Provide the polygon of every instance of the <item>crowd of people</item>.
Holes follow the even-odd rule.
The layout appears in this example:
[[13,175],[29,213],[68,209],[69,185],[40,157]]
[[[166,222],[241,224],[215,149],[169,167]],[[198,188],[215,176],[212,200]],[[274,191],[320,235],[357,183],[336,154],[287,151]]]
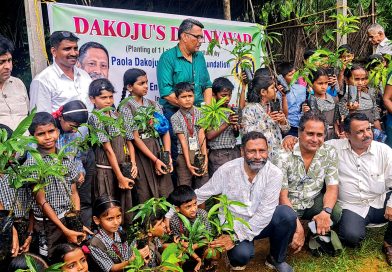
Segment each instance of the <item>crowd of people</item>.
[[[295,253],[304,248],[307,229],[311,232],[310,239],[323,248],[318,237],[337,239],[347,246],[358,247],[364,239],[367,225],[388,223],[382,247],[388,264],[392,266],[392,150],[392,77],[388,77],[386,87],[369,84],[369,64],[376,60],[387,65],[392,48],[380,24],[371,25],[368,30],[369,42],[375,46],[375,53],[366,60],[357,60],[348,44],[338,48],[344,67],[327,67],[322,61],[308,76],[308,80],[292,78],[298,68],[289,62],[277,63],[277,74],[267,67],[256,70],[250,82],[244,74],[238,111],[230,111],[217,129],[204,128],[198,124],[203,115],[199,108],[203,103],[210,104],[212,99],[226,99],[221,107],[228,108],[234,87],[229,78],[221,77],[210,80],[204,56],[199,50],[204,39],[202,22],[186,18],[178,28],[178,45],[162,54],[158,63],[157,74],[160,96],[159,103],[148,98],[148,75],[142,69],[130,68],[123,74],[122,106],[116,107],[114,99],[115,88],[109,80],[109,53],[103,45],[89,41],[78,48],[78,36],[68,31],[56,31],[51,34],[50,41],[53,63],[33,79],[28,92],[22,81],[11,76],[13,44],[0,36],[0,127],[10,135],[31,110],[37,111],[27,132],[36,139],[35,148],[49,165],[55,158],[50,154],[57,154],[64,146],[71,155],[61,158],[66,172],[64,179],[53,175],[46,176],[44,189],[33,191],[31,186],[11,187],[12,176],[0,174],[0,209],[12,210],[16,221],[28,221],[27,233],[19,233],[13,228],[12,260],[7,271],[26,268],[25,254],[35,259],[38,267],[51,263],[64,262],[63,271],[123,271],[136,257],[123,233],[133,222],[133,214],[126,211],[153,198],[165,197],[175,207],[166,214],[156,213],[148,218],[148,244],[139,251],[147,267],[153,268],[160,264],[162,251],[168,244],[161,238],[167,234],[177,237],[186,234],[178,214],[182,214],[193,223],[198,217],[210,229],[206,211],[206,200],[221,194],[246,205],[229,207],[233,215],[247,221],[250,227],[235,221],[233,235],[222,234],[208,245],[212,248],[224,248],[231,271],[242,270],[255,255],[254,240],[269,237],[270,251],[265,264],[281,272],[294,271],[286,261],[289,247]],[[68,229],[64,215],[71,210],[80,212],[84,232]],[[94,131],[95,137],[88,149],[82,151],[69,143],[79,138],[88,137]],[[151,120],[140,120],[141,114],[150,109],[162,127],[157,131],[148,129]],[[35,156],[27,154],[23,165],[30,166],[37,163]],[[305,63],[317,51],[308,49],[304,56]],[[196,155],[204,155],[201,165],[195,165]],[[81,238],[89,241],[87,246],[80,247]],[[199,269],[202,261],[196,257],[197,265],[191,271]],[[169,155],[166,162],[161,156],[162,151]],[[146,124],[138,127],[137,120]]]

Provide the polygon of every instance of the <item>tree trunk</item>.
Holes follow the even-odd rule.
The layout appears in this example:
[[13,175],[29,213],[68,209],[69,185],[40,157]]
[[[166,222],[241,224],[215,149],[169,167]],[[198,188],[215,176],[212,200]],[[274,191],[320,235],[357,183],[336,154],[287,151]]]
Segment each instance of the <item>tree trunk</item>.
[[223,0],[223,7],[224,19],[227,20],[231,20],[230,2],[230,1],[231,0]]

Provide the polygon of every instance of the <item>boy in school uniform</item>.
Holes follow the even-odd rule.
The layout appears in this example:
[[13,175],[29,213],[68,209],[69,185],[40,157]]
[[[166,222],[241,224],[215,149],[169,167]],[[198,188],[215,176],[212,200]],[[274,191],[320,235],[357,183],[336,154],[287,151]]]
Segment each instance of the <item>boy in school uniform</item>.
[[[213,173],[222,165],[227,162],[240,157],[240,151],[236,144],[237,140],[235,139],[239,136],[238,113],[231,114],[227,112],[228,123],[223,120],[218,130],[210,130],[206,132],[206,137],[208,141],[209,152],[208,157],[208,169],[209,177],[212,177]],[[212,85],[212,92],[217,101],[223,98],[227,98],[225,102],[222,106],[227,108],[232,96],[233,84],[226,78],[220,77],[215,79]]]
[[[197,108],[193,106],[195,97],[194,96],[194,89],[191,83],[182,82],[175,85],[175,94],[180,108],[171,118],[171,120],[173,131],[178,137],[178,152],[177,165],[178,185],[188,185],[195,189],[199,188],[208,181],[207,166],[208,165],[207,152],[204,129],[197,125],[198,120],[201,118],[201,113]],[[204,165],[199,169],[192,165],[195,154],[203,154],[205,157]]]
[[[34,193],[35,203],[33,203],[34,223],[34,231],[39,234],[39,253],[44,256],[51,257],[54,246],[59,243],[68,241],[72,243],[78,244],[78,237],[85,237],[85,233],[71,230],[65,226],[65,213],[69,211],[71,207],[71,200],[74,205],[75,210],[80,210],[80,201],[76,185],[76,181],[78,180],[79,174],[74,163],[70,158],[64,157],[62,163],[66,170],[63,180],[55,176],[48,176],[43,182],[48,183],[48,185]],[[37,142],[37,150],[41,155],[45,162],[50,163],[55,159],[51,155],[57,153],[56,145],[59,135],[54,118],[49,113],[43,112],[39,112],[34,117],[29,129],[30,134],[36,138]],[[30,166],[36,164],[35,160],[33,156],[29,156],[23,165]],[[36,174],[32,173],[30,178],[37,178]]]

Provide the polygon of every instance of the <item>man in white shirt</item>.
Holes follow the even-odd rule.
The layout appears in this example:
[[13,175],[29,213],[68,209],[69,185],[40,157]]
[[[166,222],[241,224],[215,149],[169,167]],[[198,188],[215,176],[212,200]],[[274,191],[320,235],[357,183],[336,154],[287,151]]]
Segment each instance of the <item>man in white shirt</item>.
[[392,47],[391,42],[386,38],[384,28],[380,25],[376,23],[370,26],[367,31],[369,42],[373,45],[375,54],[387,54],[392,55]]
[[13,68],[12,55],[14,48],[11,41],[0,35],[0,123],[9,127],[14,130],[27,115],[29,110],[29,101],[26,88],[24,84],[20,79],[10,76]]
[[373,140],[373,135],[371,127],[367,117],[361,113],[355,113],[346,118],[344,125],[344,130],[347,138],[327,141],[326,143],[334,146],[338,152],[339,160],[339,201],[343,210],[340,224],[339,235],[346,244],[353,246],[358,246],[365,237],[365,228],[369,223],[377,224],[388,222],[388,226],[384,236],[384,243],[383,248],[388,264],[392,266],[392,199],[390,199],[392,184],[392,150],[387,145]]
[[253,131],[243,136],[242,143],[243,157],[227,162],[218,169],[207,183],[196,191],[198,205],[215,195],[225,194],[229,199],[239,201],[247,205],[247,207],[230,206],[230,209],[234,217],[239,217],[248,222],[250,228],[235,220],[234,229],[236,238],[234,242],[229,235],[223,235],[211,243],[211,247],[221,247],[226,249],[229,260],[233,270],[242,270],[254,255],[254,240],[270,237],[270,254],[267,258],[266,265],[279,271],[289,272],[294,270],[285,262],[288,246],[292,239],[296,226],[296,214],[291,208],[285,205],[279,205],[279,195],[283,179],[282,171],[268,160],[268,151],[267,140],[262,133]]
[[37,107],[37,112],[44,111],[51,113],[55,111],[61,106],[70,101],[75,100],[82,100],[90,110],[93,109],[88,97],[88,90],[91,79],[87,72],[75,66],[79,55],[78,46],[77,42],[79,38],[71,32],[67,31],[54,31],[50,38],[51,50],[54,60],[53,64],[45,69],[33,79],[30,88],[30,109]]

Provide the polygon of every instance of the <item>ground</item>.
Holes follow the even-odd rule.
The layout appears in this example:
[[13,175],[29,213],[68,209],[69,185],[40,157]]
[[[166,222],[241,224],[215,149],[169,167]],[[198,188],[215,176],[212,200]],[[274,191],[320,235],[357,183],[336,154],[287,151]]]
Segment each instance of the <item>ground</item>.
[[[288,263],[294,267],[295,272],[307,272],[311,271],[322,272],[340,272],[344,271],[357,272],[375,272],[392,271],[392,269],[387,264],[384,259],[384,255],[381,250],[381,247],[383,239],[385,228],[370,229],[367,234],[367,237],[363,243],[361,248],[355,249],[345,248],[342,254],[338,257],[323,256],[321,257],[313,257],[308,250],[303,250],[299,253],[294,255],[290,254],[288,258]],[[272,272],[264,264],[267,253],[268,255],[269,243],[267,239],[263,239],[255,242],[255,248],[256,256],[248,265],[244,272]],[[220,272],[229,271],[222,261],[218,270]]]

